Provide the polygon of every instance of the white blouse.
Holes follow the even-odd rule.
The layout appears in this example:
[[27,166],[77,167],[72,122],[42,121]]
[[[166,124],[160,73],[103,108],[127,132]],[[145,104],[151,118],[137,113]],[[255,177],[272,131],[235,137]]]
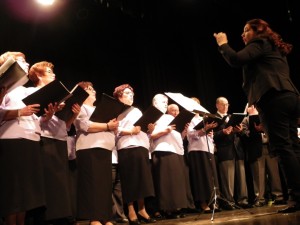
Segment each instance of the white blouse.
[[193,151],[200,151],[209,152],[213,154],[214,154],[214,147],[213,136],[204,135],[200,136],[198,131],[194,130],[193,127],[194,127],[203,120],[203,118],[199,116],[195,116],[191,121],[187,131],[188,147],[187,146],[188,152]]
[[138,134],[132,135],[128,135],[120,136],[120,133],[124,130],[129,130],[133,128],[134,127],[134,123],[142,116],[142,112],[137,108],[133,107],[131,107],[118,116],[119,125],[118,129],[117,140],[117,145],[116,143],[117,150],[123,149],[124,148],[128,148],[136,146],[142,146],[148,149],[150,148],[149,138],[147,134],[141,130]]
[[[18,118],[6,121],[4,121],[2,116],[0,127],[0,139],[12,139],[23,138],[35,141],[39,141],[41,132],[38,117],[34,114],[30,116],[22,116]],[[4,98],[1,104],[0,109],[2,115],[5,110],[12,110],[24,108],[26,105],[21,100],[26,97],[35,91],[34,88],[27,88],[23,86],[19,86],[4,96]]]
[[111,131],[89,132],[88,133],[88,129],[93,122],[89,120],[90,116],[91,116],[95,109],[95,107],[84,104],[83,104],[81,108],[81,110],[77,118],[75,119],[74,124],[75,125],[77,138],[76,143],[76,151],[86,149],[99,147],[102,148],[109,150],[113,150],[115,146],[115,136],[113,132]]
[[[156,139],[152,140],[151,145],[151,152],[155,151],[159,151],[172,152],[180,155],[184,155],[184,150],[182,137],[180,132],[173,130],[171,132]],[[156,133],[162,130],[166,129],[169,124],[174,118],[173,116],[168,114],[163,114],[160,118],[156,123],[155,129],[154,129],[153,133]]]

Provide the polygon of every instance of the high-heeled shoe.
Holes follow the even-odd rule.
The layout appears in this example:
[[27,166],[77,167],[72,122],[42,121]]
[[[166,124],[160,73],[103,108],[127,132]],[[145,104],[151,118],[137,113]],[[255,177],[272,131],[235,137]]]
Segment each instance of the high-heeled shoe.
[[128,217],[129,225],[140,225],[141,224],[139,220],[138,219],[130,220]]
[[202,207],[202,212],[207,214],[208,213],[212,213],[212,210],[207,206],[203,208]]
[[163,216],[160,212],[156,212],[153,214],[153,218],[157,220],[161,220],[165,218]]
[[137,215],[139,220],[143,223],[154,223],[157,221],[155,219],[149,216],[148,218],[143,217],[143,216],[139,214]]

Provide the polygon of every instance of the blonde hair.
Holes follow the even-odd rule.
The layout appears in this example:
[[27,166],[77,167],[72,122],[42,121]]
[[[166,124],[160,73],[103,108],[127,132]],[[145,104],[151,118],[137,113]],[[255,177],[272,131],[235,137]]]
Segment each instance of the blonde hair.
[[21,52],[9,51],[8,51],[4,53],[0,56],[0,66],[9,58],[11,57],[12,58],[15,60],[19,57],[23,57],[25,60],[25,54]]
[[198,103],[199,104],[200,104],[200,100],[196,97],[191,97],[191,99]]
[[46,67],[49,67],[52,71],[54,67],[54,66],[51,62],[43,61],[36,63],[33,65],[31,67],[28,74],[29,79],[33,82],[34,85],[37,85],[39,81],[39,78],[37,77],[41,77],[45,75],[45,71]]

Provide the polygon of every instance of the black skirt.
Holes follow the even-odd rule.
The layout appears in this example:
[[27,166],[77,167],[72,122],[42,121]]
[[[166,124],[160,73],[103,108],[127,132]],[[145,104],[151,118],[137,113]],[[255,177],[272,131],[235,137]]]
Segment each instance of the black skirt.
[[77,179],[78,183],[77,190],[77,214],[78,219],[96,220],[103,221],[108,221],[112,216],[112,151],[101,148],[93,148],[89,149],[80,150],[76,152],[77,158]]
[[41,137],[41,143],[43,155],[43,162],[45,181],[46,206],[45,219],[47,220],[51,220],[69,217],[72,216],[71,200],[70,189],[69,174],[67,146],[67,142],[65,141],[49,138]]
[[39,142],[25,139],[0,139],[0,217],[15,213],[28,211],[45,205],[44,183],[44,179],[42,161],[41,151]]
[[151,166],[149,158],[149,153],[147,148],[141,147],[133,147],[135,148],[130,148],[118,150],[118,160],[122,190],[122,194],[124,203],[132,202],[147,197],[154,196],[154,189],[151,170]]
[[175,210],[179,208],[187,208],[189,204],[187,197],[188,189],[187,191],[186,178],[184,156],[176,154],[176,153],[160,151],[156,151],[152,153],[153,171],[153,175],[155,187],[155,191],[159,206],[160,210]]
[[214,155],[208,152],[200,151],[192,151],[188,153],[189,163],[189,167],[191,186],[194,201],[204,202],[208,203],[211,199],[213,195],[214,187],[218,188],[219,187],[216,167]]

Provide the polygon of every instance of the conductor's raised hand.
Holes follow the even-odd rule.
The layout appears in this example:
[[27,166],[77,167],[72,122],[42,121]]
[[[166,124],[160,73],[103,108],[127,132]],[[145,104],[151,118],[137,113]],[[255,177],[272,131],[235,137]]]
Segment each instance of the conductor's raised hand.
[[218,45],[219,46],[224,45],[222,44],[227,44],[228,42],[227,36],[226,33],[220,32],[219,33],[215,33],[213,34],[215,38]]

